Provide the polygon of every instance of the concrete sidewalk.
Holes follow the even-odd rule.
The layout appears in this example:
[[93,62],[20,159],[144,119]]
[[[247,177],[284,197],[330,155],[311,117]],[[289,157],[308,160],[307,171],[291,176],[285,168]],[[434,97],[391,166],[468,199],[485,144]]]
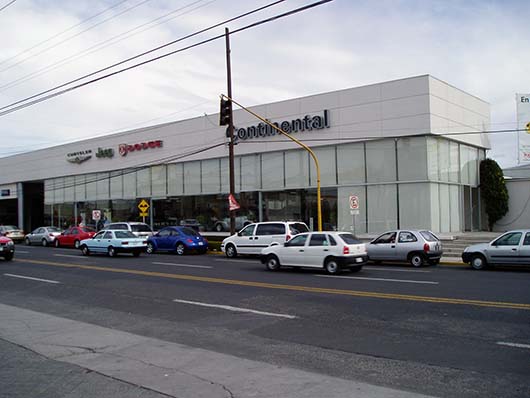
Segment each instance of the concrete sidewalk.
[[248,397],[335,398],[354,397],[375,398],[426,397],[419,394],[387,388],[269,364],[182,345],[49,315],[6,305],[0,304],[0,338],[27,348],[48,358],[82,367],[125,382],[174,397],[185,398]]

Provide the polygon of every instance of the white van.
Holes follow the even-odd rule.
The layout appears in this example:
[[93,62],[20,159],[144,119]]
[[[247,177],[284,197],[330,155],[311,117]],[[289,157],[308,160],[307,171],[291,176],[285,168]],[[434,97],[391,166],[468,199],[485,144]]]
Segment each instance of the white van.
[[270,222],[259,222],[248,225],[235,234],[229,237],[224,239],[221,245],[221,249],[228,258],[233,258],[240,254],[253,254],[260,255],[262,249],[268,247],[272,242],[282,243],[287,241],[295,235],[305,232],[309,232],[307,225],[302,222],[293,222],[272,221]]

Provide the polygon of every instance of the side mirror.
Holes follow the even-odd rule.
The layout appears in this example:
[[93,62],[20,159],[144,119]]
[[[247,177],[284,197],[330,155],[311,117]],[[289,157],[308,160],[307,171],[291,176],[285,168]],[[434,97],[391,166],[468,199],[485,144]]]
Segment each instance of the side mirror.
[[290,246],[290,243],[289,242],[285,242],[284,241],[283,246],[286,247]]
[[241,232],[237,232],[237,236],[240,237],[242,236]]

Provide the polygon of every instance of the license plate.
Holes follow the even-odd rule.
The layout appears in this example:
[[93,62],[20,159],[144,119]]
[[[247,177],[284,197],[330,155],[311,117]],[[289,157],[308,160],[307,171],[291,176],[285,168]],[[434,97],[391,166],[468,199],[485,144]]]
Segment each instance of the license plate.
[[360,258],[356,258],[356,262],[359,263],[363,261],[363,259],[359,257]]
[[198,245],[203,245],[203,242],[198,242]]

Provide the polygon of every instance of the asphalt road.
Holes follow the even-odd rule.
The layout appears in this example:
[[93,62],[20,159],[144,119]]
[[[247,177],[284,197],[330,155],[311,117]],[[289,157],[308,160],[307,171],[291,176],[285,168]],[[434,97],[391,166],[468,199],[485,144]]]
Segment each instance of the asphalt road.
[[277,272],[268,272],[256,258],[230,259],[214,255],[186,255],[156,254],[137,258],[127,255],[111,258],[104,256],[83,257],[77,250],[17,245],[15,262],[0,261],[0,303],[162,340],[280,366],[422,394],[447,397],[530,397],[530,269],[509,268],[477,272],[466,267],[440,266],[417,269],[404,265],[366,266],[360,273],[346,273],[331,277],[319,271],[283,269]]

